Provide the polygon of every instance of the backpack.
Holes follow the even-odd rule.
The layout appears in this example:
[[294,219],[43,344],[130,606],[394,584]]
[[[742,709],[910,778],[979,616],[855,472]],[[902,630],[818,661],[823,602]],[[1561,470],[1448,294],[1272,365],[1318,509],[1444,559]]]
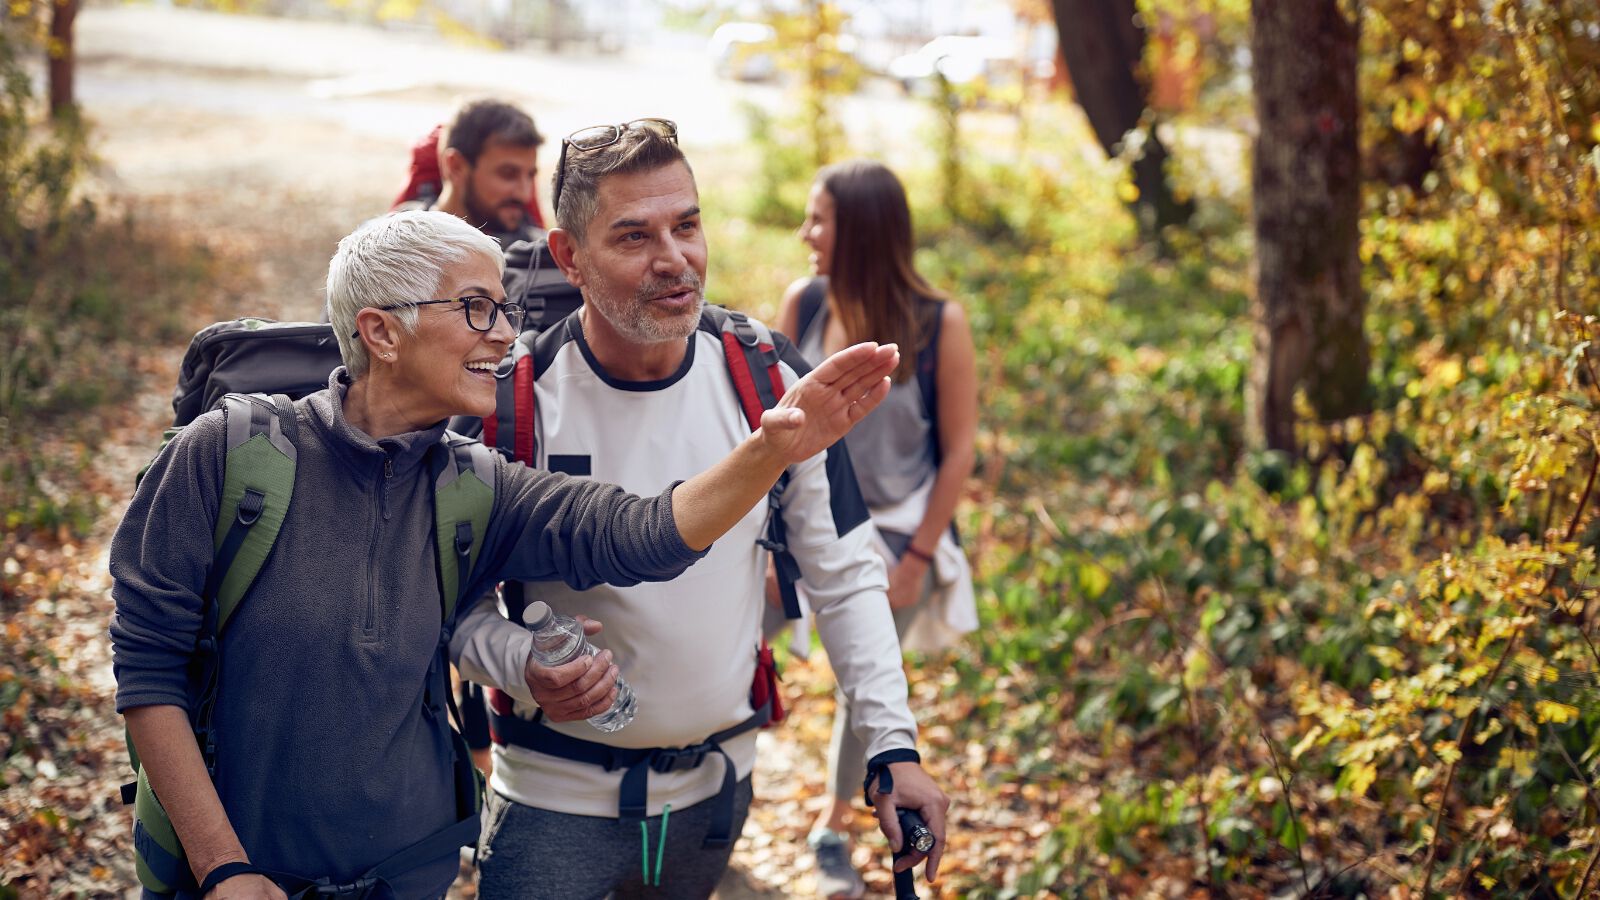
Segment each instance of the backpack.
[[[190,721],[208,771],[215,776],[216,738],[212,723],[220,671],[220,636],[270,554],[293,495],[297,457],[298,423],[290,397],[281,391],[272,395],[225,393],[216,403],[230,422],[213,562],[204,588],[202,625],[192,662],[201,694]],[[326,386],[328,360],[311,351],[331,342],[331,326],[251,320],[219,323],[199,332],[186,355],[174,401],[176,420],[163,439],[163,444],[208,407],[198,405],[218,389],[214,380],[234,386],[250,372],[262,377],[257,386],[270,390],[304,383],[320,370],[320,386]],[[434,482],[436,540],[444,626],[433,666],[438,671],[447,661],[451,625],[460,589],[478,556],[493,504],[493,458],[478,442],[447,432],[430,457]],[[154,894],[203,893],[206,886],[196,885],[174,828],[151,789],[130,737],[127,742],[136,780],[122,786],[122,801],[135,807],[134,841],[138,881]],[[366,890],[416,865],[477,841],[483,784],[459,733],[453,728],[458,821],[372,867],[362,878]],[[265,872],[287,889],[312,890],[317,885],[302,876]],[[273,348],[304,351],[300,356],[286,350],[282,365],[274,365]],[[451,693],[446,690],[451,713],[460,721]],[[217,882],[221,867],[207,880]],[[430,683],[442,674],[429,671]]]
[[343,362],[330,324],[281,322],[254,316],[209,325],[194,336],[184,356],[173,397],[174,427],[182,427],[219,404],[226,393],[252,393],[283,394],[294,400],[326,387],[331,372]]
[[570,284],[554,261],[548,246],[547,233],[541,231],[533,239],[514,242],[505,251],[505,267],[502,282],[508,301],[521,303],[526,311],[522,332],[539,333],[560,322],[583,304],[581,291]]

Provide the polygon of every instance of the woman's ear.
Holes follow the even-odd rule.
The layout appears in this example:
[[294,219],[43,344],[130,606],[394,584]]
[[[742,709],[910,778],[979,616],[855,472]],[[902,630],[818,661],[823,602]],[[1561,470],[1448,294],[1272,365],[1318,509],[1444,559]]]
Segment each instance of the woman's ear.
[[362,310],[357,314],[356,323],[358,334],[368,353],[370,359],[388,362],[393,360],[399,349],[400,337],[400,329],[392,317],[378,310],[369,307]]

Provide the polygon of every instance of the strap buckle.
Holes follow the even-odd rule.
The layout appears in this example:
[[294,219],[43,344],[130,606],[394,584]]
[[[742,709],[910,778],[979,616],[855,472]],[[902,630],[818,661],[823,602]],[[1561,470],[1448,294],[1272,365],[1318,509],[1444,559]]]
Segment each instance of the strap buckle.
[[713,744],[703,743],[697,745],[679,748],[665,748],[656,750],[652,755],[650,761],[650,768],[657,773],[664,774],[676,771],[692,770],[700,766],[709,752],[714,749]]
[[353,882],[342,884],[333,884],[326,878],[321,879],[313,886],[312,891],[315,896],[322,897],[352,897],[357,898],[365,896],[377,883],[377,878],[373,876],[365,876]]
[[247,526],[252,525],[258,520],[264,509],[265,494],[261,491],[254,488],[246,489],[237,508],[236,518],[239,523]]
[[756,348],[759,344],[759,335],[747,317],[740,313],[735,312],[730,314],[731,329],[740,343],[749,348]]

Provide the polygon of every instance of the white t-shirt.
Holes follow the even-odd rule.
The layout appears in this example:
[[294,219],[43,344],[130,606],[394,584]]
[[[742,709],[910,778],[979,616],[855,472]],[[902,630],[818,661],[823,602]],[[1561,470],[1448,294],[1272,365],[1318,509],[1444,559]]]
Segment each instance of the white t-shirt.
[[[560,614],[585,614],[604,623],[593,643],[610,650],[639,703],[632,724],[605,735],[582,721],[549,726],[579,739],[633,748],[689,746],[752,716],[749,695],[761,633],[767,553],[755,542],[765,535],[767,504],[762,502],[714,545],[707,556],[674,581],[576,591],[559,582],[527,585],[527,600],[544,600]],[[574,315],[540,339],[535,387],[536,465],[621,485],[630,492],[651,496],[714,465],[749,436],[718,333],[704,318],[677,373],[655,382],[623,382],[608,376],[592,356]],[[886,589],[886,569],[872,545],[873,529],[841,444],[794,467],[782,501],[789,546],[800,566],[820,637],[853,711],[852,725],[872,756],[889,749],[914,747],[916,734]],[[565,760],[519,747],[496,745],[492,787],[516,802],[564,813],[616,817],[622,769],[608,773],[599,765]],[[464,677],[500,687],[516,700],[516,713],[531,718],[536,708],[521,676],[531,639],[485,602],[464,620],[452,647]],[[697,769],[649,776],[648,815],[658,815],[667,802],[677,810],[718,794],[724,766],[714,753]],[[723,744],[742,779],[753,769],[756,733],[752,730]],[[793,384],[807,367],[781,338],[783,384]]]

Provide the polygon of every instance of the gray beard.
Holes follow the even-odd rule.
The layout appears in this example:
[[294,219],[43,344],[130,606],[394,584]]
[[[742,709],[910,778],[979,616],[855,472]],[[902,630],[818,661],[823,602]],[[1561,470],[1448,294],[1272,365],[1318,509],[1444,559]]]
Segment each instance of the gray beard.
[[[674,280],[657,280],[645,283],[627,301],[613,302],[614,293],[603,279],[592,279],[597,289],[585,298],[586,302],[605,318],[612,328],[632,343],[651,344],[686,339],[695,331],[706,302],[701,279],[691,269],[681,278]],[[675,287],[692,289],[697,293],[693,313],[665,319],[652,315],[647,305],[650,298]]]

